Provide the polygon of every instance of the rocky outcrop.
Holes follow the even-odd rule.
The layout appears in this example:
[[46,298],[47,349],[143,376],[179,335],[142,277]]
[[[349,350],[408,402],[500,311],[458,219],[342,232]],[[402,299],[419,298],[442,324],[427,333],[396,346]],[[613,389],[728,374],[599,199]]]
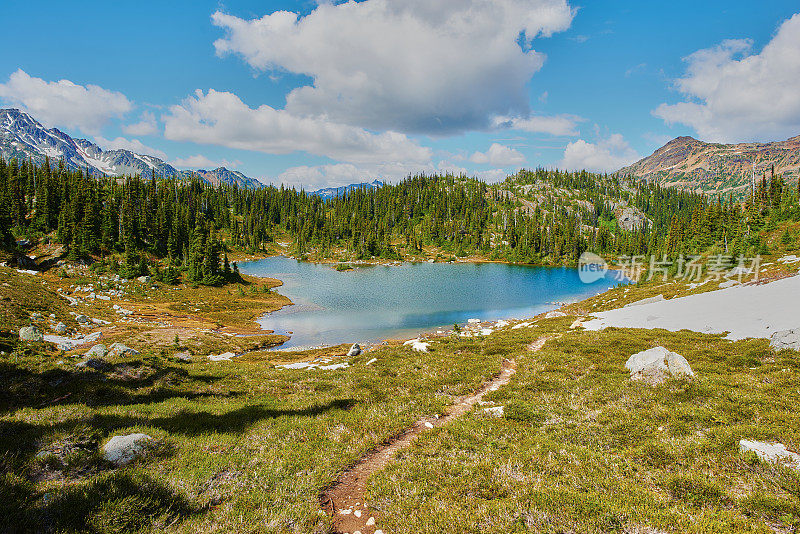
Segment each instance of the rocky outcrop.
[[692,379],[695,375],[688,362],[684,357],[659,346],[631,355],[624,366],[630,371],[630,378],[635,381],[642,381],[652,385],[663,383],[667,378]]
[[619,227],[627,231],[633,231],[649,225],[651,224],[651,220],[642,212],[636,208],[631,206],[617,209],[615,214]]
[[359,344],[356,343],[352,345],[347,354],[347,356],[352,357],[360,355],[362,351]]
[[731,191],[740,198],[749,190],[754,161],[756,165],[755,173],[759,180],[766,172],[768,180],[774,165],[776,175],[782,175],[788,183],[796,182],[800,171],[800,135],[784,141],[765,143],[750,143],[730,144],[708,143],[689,137],[678,137],[657,150],[651,155],[629,166],[618,170],[620,174],[654,181],[666,186],[676,186],[688,189],[724,193]]

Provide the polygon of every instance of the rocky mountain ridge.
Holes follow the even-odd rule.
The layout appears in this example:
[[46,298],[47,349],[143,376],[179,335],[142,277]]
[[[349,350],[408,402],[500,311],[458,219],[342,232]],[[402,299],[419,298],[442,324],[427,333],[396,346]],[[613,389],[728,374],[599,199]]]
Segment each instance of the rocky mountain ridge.
[[211,184],[225,183],[242,187],[255,188],[263,186],[262,183],[239,172],[220,167],[212,170],[180,170],[158,158],[150,155],[138,154],[126,149],[104,150],[99,146],[85,139],[76,139],[55,128],[48,129],[28,114],[19,109],[0,109],[0,156],[5,159],[29,160],[40,166],[48,160],[56,167],[61,161],[68,170],[84,170],[95,176],[117,176],[138,174],[148,176],[189,178],[197,176]]
[[769,177],[774,166],[775,175],[781,175],[787,183],[796,183],[800,174],[800,136],[781,141],[765,143],[749,143],[727,144],[702,142],[687,135],[672,140],[649,156],[619,170],[619,174],[655,181],[663,185],[699,190],[714,195],[725,195],[732,194],[736,197],[743,197],[749,189],[753,171],[758,179],[765,174]]

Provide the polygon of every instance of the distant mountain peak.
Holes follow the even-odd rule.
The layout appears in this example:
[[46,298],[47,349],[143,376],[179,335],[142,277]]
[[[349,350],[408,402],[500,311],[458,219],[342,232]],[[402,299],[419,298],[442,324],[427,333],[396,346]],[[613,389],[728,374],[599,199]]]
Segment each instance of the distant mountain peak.
[[754,162],[757,175],[772,172],[773,165],[777,175],[782,175],[787,182],[796,182],[800,173],[800,134],[787,140],[764,143],[746,143],[728,144],[704,142],[689,136],[677,137],[655,151],[649,156],[619,170],[619,174],[655,181],[663,185],[703,191],[707,193],[742,197],[747,191],[750,184]]
[[17,108],[0,109],[0,155],[5,159],[30,160],[41,166],[49,158],[52,165],[58,165],[61,160],[67,169],[86,171],[96,176],[115,176],[140,174],[145,177],[151,176],[188,178],[195,175],[213,184],[226,183],[252,188],[261,187],[263,184],[237,171],[233,171],[220,167],[212,171],[181,171],[155,156],[136,153],[126,149],[103,150],[100,146],[86,139],[75,139],[56,128],[46,128],[29,114]]
[[338,187],[334,187],[324,188],[309,192],[308,195],[318,196],[324,199],[334,198],[356,189],[362,188],[373,189],[377,189],[385,185],[384,183],[376,179],[371,182],[366,182],[356,183]]

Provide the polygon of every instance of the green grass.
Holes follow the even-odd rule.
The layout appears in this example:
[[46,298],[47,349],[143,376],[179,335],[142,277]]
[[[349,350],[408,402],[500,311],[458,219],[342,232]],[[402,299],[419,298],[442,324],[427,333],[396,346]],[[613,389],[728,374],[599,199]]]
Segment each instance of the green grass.
[[[515,358],[519,368],[511,383],[485,398],[506,408],[503,418],[489,417],[479,408],[457,421],[424,434],[389,467],[373,476],[367,489],[384,533],[621,532],[653,527],[668,532],[787,532],[800,527],[800,474],[738,453],[738,439],[774,440],[800,451],[800,352],[770,352],[766,340],[727,341],[718,336],[681,332],[611,329],[597,333],[570,329],[574,316],[538,321],[535,327],[501,331],[484,339],[445,338],[435,341],[429,355],[391,344],[349,359],[351,367],[334,371],[285,370],[273,364],[347,351],[345,346],[302,353],[251,352],[231,362],[209,362],[205,355],[235,348],[254,349],[275,339],[265,336],[245,338],[198,330],[191,336],[180,330],[179,343],[150,325],[117,327],[143,355],[113,359],[108,371],[75,370],[76,360],[39,344],[23,345],[9,329],[27,323],[31,311],[67,317],[69,308],[37,278],[0,269],[0,293],[5,298],[0,337],[0,385],[0,532],[327,532],[331,520],[320,511],[319,495],[347,466],[421,417],[444,412],[456,397],[473,391],[498,371],[502,358]],[[660,344],[687,357],[698,378],[654,387],[630,381],[623,364],[631,354]],[[156,439],[148,456],[120,470],[104,462],[98,451],[111,436],[143,431]],[[668,297],[686,294],[685,285],[649,283],[611,291],[573,306],[574,311],[606,309],[660,293]],[[207,293],[142,293],[137,303],[157,307],[197,299],[200,318],[238,295],[216,287]],[[281,297],[244,287],[252,311]],[[529,353],[526,347],[542,335],[555,335],[539,353]],[[188,347],[194,354],[192,363],[177,362],[171,354]]]
[[[351,367],[333,372],[277,369],[259,352],[231,362],[198,361],[181,365],[154,353],[116,361],[109,372],[73,371],[73,361],[61,365],[55,357],[33,354],[19,346],[12,356],[0,361],[0,472],[4,478],[0,498],[0,532],[49,530],[55,532],[213,532],[325,532],[329,519],[320,512],[319,494],[346,466],[423,415],[442,413],[453,397],[472,391],[499,369],[500,359],[484,352],[482,344],[453,342],[426,356],[397,345],[351,359]],[[124,469],[112,469],[97,452],[110,436],[142,431],[156,439],[157,447],[148,457]],[[374,356],[379,361],[365,367]]]
[[[728,342],[718,336],[623,329],[598,333],[572,331],[547,343],[539,354],[513,353],[520,367],[510,385],[492,394],[491,400],[508,408],[500,420],[476,411],[450,425],[427,433],[392,466],[373,477],[370,491],[373,501],[382,512],[386,532],[605,532],[646,527],[682,532],[771,532],[770,525],[787,530],[800,526],[800,477],[796,472],[763,464],[737,452],[739,438],[781,441],[794,451],[800,447],[800,354],[794,352],[771,353],[765,340]],[[660,344],[685,356],[697,374],[697,380],[652,387],[630,381],[623,364],[629,355]],[[535,333],[502,333],[496,336],[517,345],[543,332],[537,328]],[[549,329],[564,330],[565,321]]]

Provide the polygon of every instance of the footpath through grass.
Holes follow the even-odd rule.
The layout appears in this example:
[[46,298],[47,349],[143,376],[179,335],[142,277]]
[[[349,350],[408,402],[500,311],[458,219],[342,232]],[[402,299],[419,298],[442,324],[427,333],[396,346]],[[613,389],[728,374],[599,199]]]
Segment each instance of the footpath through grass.
[[[112,360],[113,367],[105,371],[75,370],[73,363],[38,354],[36,346],[20,347],[0,362],[0,526],[2,532],[247,532],[325,532],[330,520],[320,511],[319,494],[336,476],[368,450],[410,425],[417,417],[441,413],[454,397],[470,392],[499,369],[501,357],[484,351],[479,344],[469,343],[422,355],[405,347],[388,347],[350,359],[348,369],[307,371],[276,368],[260,353],[227,362],[212,362],[202,358],[186,364],[154,354]],[[124,469],[114,469],[100,458],[99,447],[112,435],[142,432],[155,438],[156,446],[146,458]]]
[[[547,331],[564,332],[561,337],[549,341],[537,354],[513,353],[519,368],[511,383],[490,397],[496,404],[505,406],[503,418],[490,417],[479,410],[447,426],[429,432],[372,481],[371,496],[373,504],[383,511],[383,531],[396,533],[627,532],[745,532],[793,532],[800,524],[800,476],[793,470],[767,465],[737,451],[740,438],[781,441],[791,450],[800,450],[800,355],[796,351],[770,352],[766,339],[730,342],[712,335],[622,329],[599,332],[569,331],[570,318],[540,322],[536,328],[498,333],[493,341],[507,347],[519,346]],[[623,364],[630,355],[660,344],[685,356],[698,376],[692,383],[673,381],[656,388],[630,381]]]

